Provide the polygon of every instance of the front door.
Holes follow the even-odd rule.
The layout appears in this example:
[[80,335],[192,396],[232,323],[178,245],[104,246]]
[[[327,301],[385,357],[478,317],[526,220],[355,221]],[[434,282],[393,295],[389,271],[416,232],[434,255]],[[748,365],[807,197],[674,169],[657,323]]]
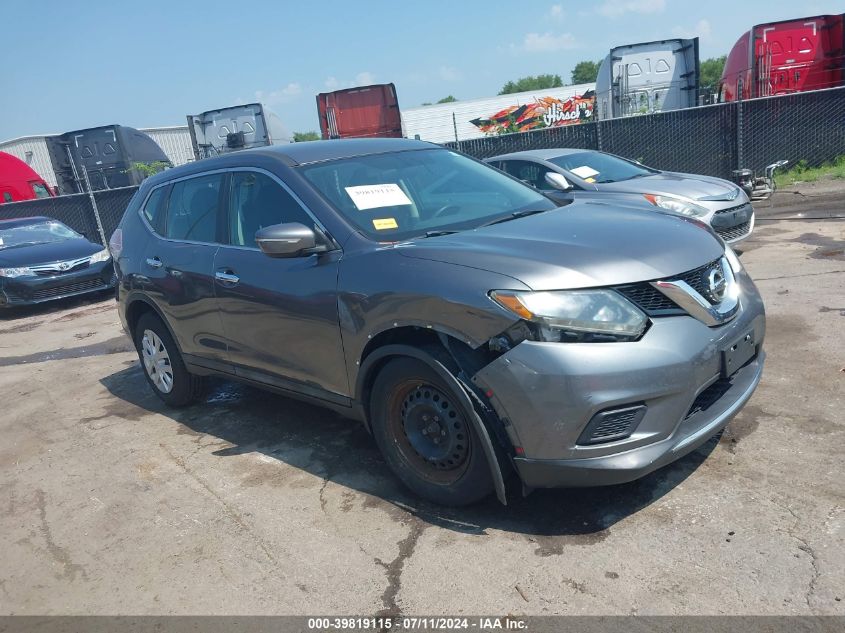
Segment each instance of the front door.
[[257,169],[232,172],[229,177],[227,208],[227,241],[217,252],[214,263],[217,300],[231,359],[237,375],[341,403],[350,395],[338,321],[337,286],[339,251],[293,258],[270,258],[258,249],[254,237],[259,229],[279,223],[298,222],[313,228],[315,220],[276,177]]

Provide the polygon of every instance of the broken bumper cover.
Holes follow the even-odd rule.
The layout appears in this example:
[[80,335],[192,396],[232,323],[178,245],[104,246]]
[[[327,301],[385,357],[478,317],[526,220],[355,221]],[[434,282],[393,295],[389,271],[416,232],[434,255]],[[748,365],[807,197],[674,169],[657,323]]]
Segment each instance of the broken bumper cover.
[[619,484],[635,480],[671,463],[696,449],[725,427],[751,396],[759,383],[762,374],[764,353],[760,352],[757,358],[734,375],[734,384],[722,397],[719,412],[708,411],[711,415],[704,425],[688,433],[680,433],[664,440],[635,449],[600,457],[580,459],[552,460],[517,458],[513,460],[516,468],[525,485],[532,488],[596,486]]
[[[689,453],[722,429],[751,397],[761,377],[765,355],[762,350],[765,328],[764,307],[751,281],[743,274],[742,306],[735,320],[713,329],[688,316],[658,318],[640,341],[625,343],[562,343],[522,342],[475,374],[473,382],[487,393],[514,446],[521,447],[523,454],[512,459],[524,483],[530,487],[553,487],[607,485],[635,480]],[[585,442],[583,433],[597,413],[642,406],[646,413],[638,418],[626,437],[612,441]],[[754,355],[729,377],[725,376],[726,353],[733,343],[748,336],[754,347]]]

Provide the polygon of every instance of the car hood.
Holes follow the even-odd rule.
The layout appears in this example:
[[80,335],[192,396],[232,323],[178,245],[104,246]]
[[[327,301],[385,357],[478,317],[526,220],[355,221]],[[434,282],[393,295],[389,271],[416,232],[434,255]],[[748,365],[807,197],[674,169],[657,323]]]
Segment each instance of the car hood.
[[70,239],[44,244],[30,245],[0,249],[0,267],[19,267],[75,259],[91,255],[104,248],[87,240],[79,238],[80,239]]
[[704,265],[722,255],[724,249],[707,227],[695,221],[646,210],[623,209],[597,202],[576,202],[569,206],[491,226],[444,236],[409,241],[396,246],[403,256],[449,263],[485,270],[512,277],[535,290],[565,289],[617,285],[670,277]]
[[707,176],[668,172],[663,172],[655,174],[614,183],[597,184],[597,188],[602,191],[645,193],[685,197],[696,201],[737,200],[738,205],[745,199],[743,193],[734,183],[721,179]]

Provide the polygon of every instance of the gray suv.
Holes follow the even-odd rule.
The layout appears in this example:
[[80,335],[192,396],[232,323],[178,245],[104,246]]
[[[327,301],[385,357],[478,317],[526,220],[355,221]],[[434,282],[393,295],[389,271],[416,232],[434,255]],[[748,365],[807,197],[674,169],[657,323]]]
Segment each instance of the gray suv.
[[302,143],[244,151],[168,170],[143,182],[110,243],[118,274],[119,316],[136,346],[150,387],[169,406],[189,405],[202,393],[203,376],[221,375],[330,407],[366,424],[394,473],[416,494],[442,504],[469,504],[493,492],[505,503],[505,479],[515,471],[525,488],[614,484],[638,478],[690,452],[722,429],[752,395],[762,375],[765,316],[759,293],[734,253],[703,222],[599,202],[570,202],[560,207],[518,180],[457,152],[416,140],[370,139]]

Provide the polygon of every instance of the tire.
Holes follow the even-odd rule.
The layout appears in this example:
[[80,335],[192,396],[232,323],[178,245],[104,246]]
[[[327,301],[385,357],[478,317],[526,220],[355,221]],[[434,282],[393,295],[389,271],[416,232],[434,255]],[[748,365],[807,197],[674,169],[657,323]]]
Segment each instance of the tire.
[[494,487],[489,465],[470,417],[451,387],[430,367],[418,359],[398,358],[388,362],[377,375],[370,396],[370,421],[375,440],[388,464],[401,481],[418,496],[442,505],[459,506],[472,504],[489,495]]
[[140,317],[135,329],[134,341],[145,377],[153,391],[163,402],[172,407],[184,407],[194,402],[202,395],[204,380],[200,377],[192,374],[187,371],[178,348],[169,331],[160,318],[153,314],[147,313]]

